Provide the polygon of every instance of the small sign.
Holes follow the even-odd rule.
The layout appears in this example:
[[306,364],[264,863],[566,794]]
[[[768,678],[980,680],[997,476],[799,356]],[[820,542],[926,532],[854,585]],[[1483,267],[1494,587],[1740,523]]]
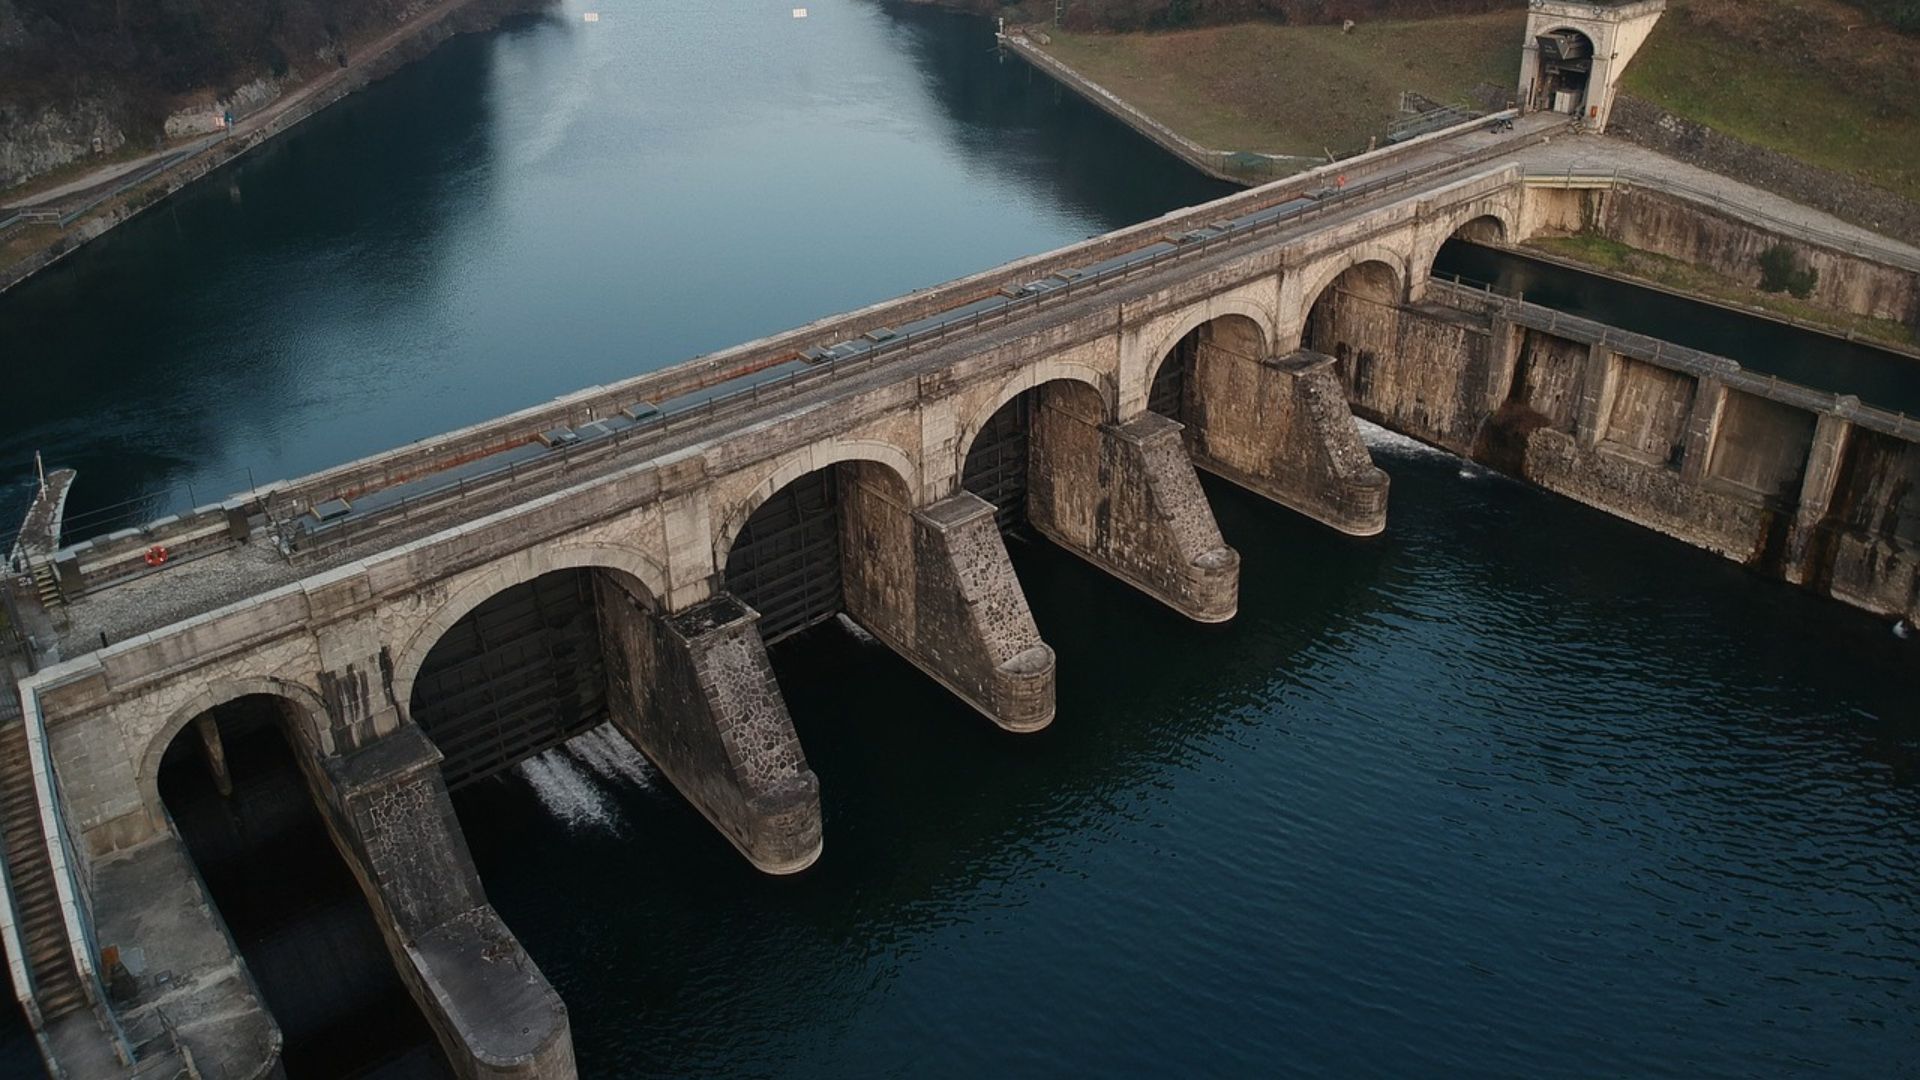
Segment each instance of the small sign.
[[589,23],[596,23],[600,20],[600,16],[598,12],[589,11],[583,14],[583,21]]
[[792,8],[792,17],[795,19],[804,19],[808,17],[808,9],[803,7]]

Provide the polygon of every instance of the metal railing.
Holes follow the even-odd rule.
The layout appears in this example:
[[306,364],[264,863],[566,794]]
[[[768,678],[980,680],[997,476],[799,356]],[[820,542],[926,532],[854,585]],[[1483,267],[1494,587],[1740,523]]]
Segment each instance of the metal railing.
[[[1364,197],[1389,191],[1435,172],[1429,167],[1407,169],[1342,189],[1333,196],[1288,215],[1197,240],[1100,273],[1082,276],[1042,294],[1010,299],[1007,305],[921,331],[900,334],[854,357],[823,362],[804,370],[715,397],[686,410],[588,441],[564,446],[534,459],[513,463],[458,480],[448,487],[401,498],[362,519],[322,524],[298,538],[290,521],[280,525],[283,550],[309,558],[405,522],[415,515],[477,494],[513,490],[611,455],[622,448],[665,441],[670,435],[774,398],[787,398],[873,368],[882,361],[902,361],[946,342],[957,333],[1000,324],[1100,291],[1151,270],[1208,256],[1340,212]],[[1464,160],[1504,153],[1504,144],[1461,155]],[[1453,167],[1478,162],[1463,160],[1449,163]]]
[[1460,308],[1496,312],[1513,323],[1553,335],[1596,344],[1617,354],[1702,378],[1716,380],[1731,388],[1812,412],[1838,415],[1857,425],[1910,442],[1920,443],[1920,421],[1901,412],[1864,404],[1854,395],[1820,390],[1771,375],[1748,371],[1733,359],[1618,328],[1499,293],[1487,284],[1437,278],[1429,282],[1428,297]]

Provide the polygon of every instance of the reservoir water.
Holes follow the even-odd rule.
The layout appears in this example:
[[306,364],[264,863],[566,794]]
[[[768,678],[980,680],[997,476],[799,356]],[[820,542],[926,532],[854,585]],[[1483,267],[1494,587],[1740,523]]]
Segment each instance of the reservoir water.
[[[1011,545],[1041,632],[1059,653],[1059,719],[1039,735],[1004,735],[890,653],[829,624],[775,648],[775,668],[823,793],[826,854],[796,879],[758,876],[629,751],[594,735],[461,793],[456,805],[493,902],[567,1001],[583,1077],[629,1076],[1914,1075],[1920,1045],[1920,663],[1884,621],[1750,575],[1738,567],[1374,429],[1368,437],[1394,484],[1387,534],[1357,542],[1220,483],[1207,485],[1224,533],[1244,558],[1240,617],[1220,628],[1191,624],[1041,541]],[[215,484],[220,469],[293,474],[1116,226],[1217,192],[1089,108],[994,55],[984,24],[911,6],[822,1],[802,25],[786,9],[660,0],[459,41],[0,302],[9,356],[33,353],[32,396],[5,398],[0,461],[42,445],[96,486],[90,506]],[[32,1057],[16,1035],[0,1067]]]

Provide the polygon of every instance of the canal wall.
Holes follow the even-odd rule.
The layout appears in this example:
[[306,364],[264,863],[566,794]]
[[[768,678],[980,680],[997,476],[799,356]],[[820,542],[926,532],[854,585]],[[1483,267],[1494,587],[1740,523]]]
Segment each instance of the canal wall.
[[1897,259],[1893,253],[1848,248],[1839,238],[1824,239],[1759,220],[1751,214],[1626,179],[1600,187],[1537,188],[1531,195],[1540,204],[1538,232],[1567,234],[1587,228],[1621,244],[1679,260],[1758,289],[1763,286],[1762,255],[1781,245],[1793,253],[1798,265],[1818,273],[1807,301],[1843,313],[1893,321],[1920,328],[1920,265]]
[[1423,304],[1409,306],[1348,293],[1328,299],[1309,323],[1309,342],[1334,354],[1355,414],[1627,520],[1866,610],[1913,620],[1920,614],[1920,421],[1744,370],[1735,362],[1515,300],[1436,280]]
[[1625,93],[1616,97],[1609,132],[1675,159],[1727,176],[1738,177],[1789,199],[1911,244],[1920,244],[1920,206],[1864,182],[1796,160],[1785,154],[1752,144]]

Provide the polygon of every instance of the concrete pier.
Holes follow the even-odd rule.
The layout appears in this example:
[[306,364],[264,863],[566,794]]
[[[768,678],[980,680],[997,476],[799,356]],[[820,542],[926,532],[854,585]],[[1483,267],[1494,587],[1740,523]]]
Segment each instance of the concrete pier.
[[992,504],[966,491],[914,512],[892,501],[886,487],[862,484],[845,493],[842,517],[843,574],[847,612],[857,623],[998,725],[1010,731],[1025,732],[1044,728],[1055,717],[1055,655],[1040,637],[1005,550]]
[[818,780],[807,763],[779,691],[752,610],[725,593],[675,616],[662,616],[632,594],[616,576],[602,573],[595,578],[609,682],[611,721],[756,868],[775,875],[802,871],[820,856],[822,839]]
[[464,1080],[523,1078],[570,1078],[575,1074],[567,1007],[486,900],[439,772],[440,753],[417,727],[408,724],[371,745],[325,762],[326,816],[330,832],[374,910],[401,979],[427,1019],[454,1070]]
[[1196,358],[1189,438],[1197,465],[1350,535],[1374,536],[1385,529],[1389,478],[1374,464],[1354,422],[1331,357],[1303,350],[1289,356],[1252,360],[1228,351],[1202,348]]
[[1034,460],[1028,505],[1029,521],[1043,535],[1195,621],[1218,624],[1237,614],[1240,555],[1224,543],[1180,438],[1180,424],[1149,412],[1122,424],[1109,424],[1052,403],[1036,410],[1033,438]]

